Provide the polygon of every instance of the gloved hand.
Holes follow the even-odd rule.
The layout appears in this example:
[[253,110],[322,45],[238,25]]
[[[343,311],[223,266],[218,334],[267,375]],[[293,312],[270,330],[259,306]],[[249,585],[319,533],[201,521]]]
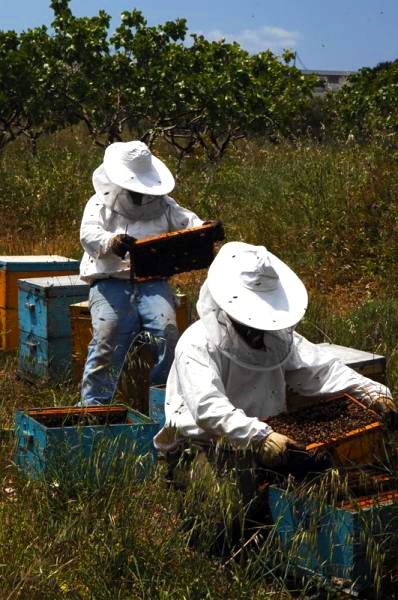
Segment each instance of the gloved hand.
[[386,396],[381,396],[375,399],[372,399],[366,404],[380,416],[382,423],[386,425],[388,428],[397,429],[398,427],[398,408],[394,401],[390,397]]
[[304,446],[296,442],[292,439],[282,434],[276,432],[272,432],[263,440],[261,442],[258,448],[258,458],[261,464],[270,468],[282,466],[286,464],[288,460],[289,451],[304,451]]
[[205,225],[211,224],[213,225],[212,236],[214,241],[222,241],[225,239],[225,235],[223,223],[221,220],[209,220],[202,223]]
[[128,251],[131,250],[133,244],[136,240],[135,238],[127,234],[116,234],[112,239],[110,244],[110,248],[112,252],[118,256],[123,259]]

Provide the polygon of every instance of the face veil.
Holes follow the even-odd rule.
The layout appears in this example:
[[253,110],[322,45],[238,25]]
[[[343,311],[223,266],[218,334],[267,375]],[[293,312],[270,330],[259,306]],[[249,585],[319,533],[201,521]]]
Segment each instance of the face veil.
[[206,281],[202,286],[197,306],[199,316],[204,324],[208,338],[217,346],[221,353],[237,364],[245,368],[262,371],[274,369],[284,364],[291,354],[293,347],[295,326],[276,331],[262,331],[262,348],[254,348],[249,345],[235,327],[226,312],[218,306],[211,295]]

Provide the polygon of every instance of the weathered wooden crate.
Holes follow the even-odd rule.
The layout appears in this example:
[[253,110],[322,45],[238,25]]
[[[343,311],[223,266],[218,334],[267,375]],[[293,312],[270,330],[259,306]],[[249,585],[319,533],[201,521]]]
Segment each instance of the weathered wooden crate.
[[145,468],[154,462],[156,454],[152,441],[159,428],[151,419],[124,405],[109,405],[111,406],[39,408],[16,412],[15,425],[16,448],[15,453],[15,462],[28,477],[35,479],[45,479],[66,481],[71,480],[101,479],[123,469],[130,456],[146,456]]
[[398,527],[398,491],[394,490],[385,491],[373,496],[361,496],[353,502],[343,502],[331,505],[324,500],[310,497],[281,489],[277,486],[271,485],[268,492],[270,510],[280,539],[282,550],[288,560],[290,571],[298,574],[306,572],[317,577],[329,588],[335,586],[351,593],[357,593],[374,586],[377,575],[375,562],[387,551],[392,540],[396,547],[397,540],[396,534]]
[[20,330],[19,371],[22,376],[28,379],[49,378],[54,381],[61,381],[71,376],[71,363],[72,351],[71,345],[72,335],[69,310],[69,304],[88,299],[89,285],[81,280],[75,275],[71,276],[48,277],[19,280],[19,322]]
[[72,339],[71,343],[72,353],[72,371],[74,380],[77,382],[81,381],[87,356],[88,346],[92,338],[92,326],[90,310],[88,305],[88,301],[85,301],[71,304],[69,308],[70,314],[71,331]]
[[19,338],[18,311],[18,291],[17,280],[30,277],[75,274],[79,272],[79,261],[65,257],[54,255],[40,255],[36,256],[0,256],[0,350],[12,350],[18,348]]

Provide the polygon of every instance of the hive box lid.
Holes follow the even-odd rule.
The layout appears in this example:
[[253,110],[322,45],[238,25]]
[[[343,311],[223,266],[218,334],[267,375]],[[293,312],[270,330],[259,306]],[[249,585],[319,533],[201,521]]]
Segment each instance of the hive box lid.
[[80,262],[77,260],[66,257],[55,255],[28,255],[6,256],[0,256],[0,270],[15,271],[36,271],[41,269],[51,271],[62,270],[63,268],[68,269],[78,270]]
[[372,363],[376,363],[385,364],[385,357],[381,355],[335,344],[326,342],[317,344],[318,345],[330,351],[335,357],[339,359],[347,365],[353,368],[363,366]]
[[79,275],[64,275],[66,276],[44,277],[38,277],[18,280],[18,286],[20,290],[33,291],[38,295],[42,295],[47,297],[68,296],[75,296],[79,294],[88,294],[89,284],[80,279]]

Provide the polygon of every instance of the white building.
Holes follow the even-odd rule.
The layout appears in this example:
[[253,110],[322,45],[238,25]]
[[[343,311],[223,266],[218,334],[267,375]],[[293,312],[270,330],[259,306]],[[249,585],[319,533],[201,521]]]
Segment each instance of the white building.
[[313,70],[303,69],[302,72],[305,75],[317,75],[319,78],[319,85],[315,87],[315,93],[319,94],[323,94],[327,91],[331,91],[333,92],[338,90],[346,83],[349,76],[355,73],[354,71],[321,70]]

